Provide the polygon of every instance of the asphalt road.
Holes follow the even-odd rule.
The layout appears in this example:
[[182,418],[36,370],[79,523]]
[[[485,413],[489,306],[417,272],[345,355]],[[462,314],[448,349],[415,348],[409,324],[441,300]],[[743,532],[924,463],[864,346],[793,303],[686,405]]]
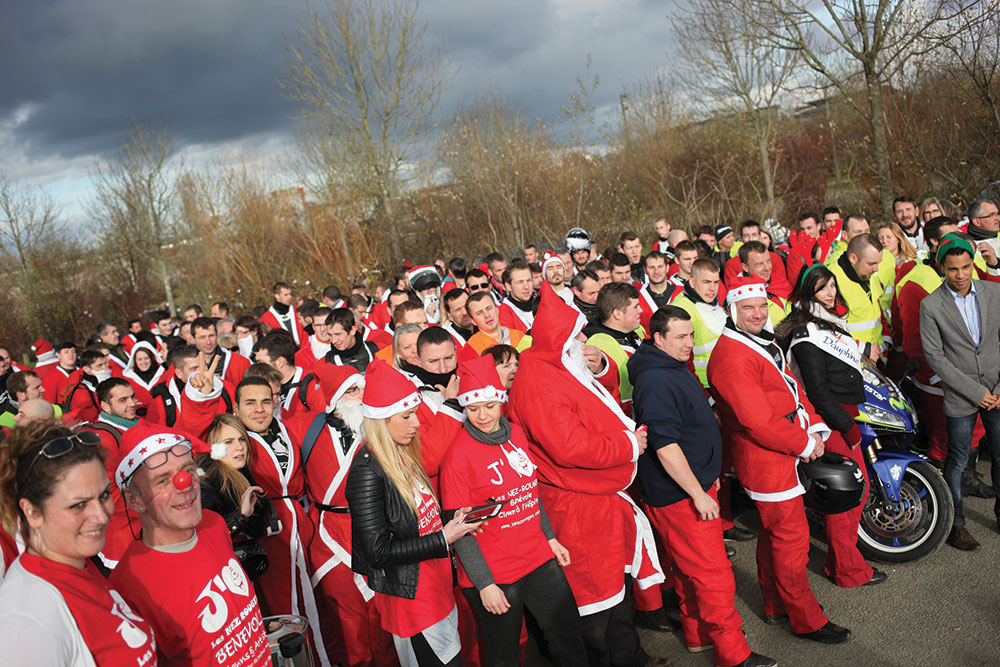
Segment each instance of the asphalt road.
[[[889,575],[888,581],[876,586],[847,589],[836,588],[822,573],[827,547],[814,530],[809,568],[812,588],[831,621],[851,629],[853,636],[846,644],[827,646],[790,635],[788,626],[769,626],[763,623],[763,605],[756,577],[755,542],[737,543],[733,567],[736,583],[736,602],[751,649],[777,659],[781,667],[800,666],[908,666],[1000,666],[1000,538],[994,518],[993,500],[969,498],[965,501],[966,526],[983,547],[976,552],[961,552],[945,544],[933,554],[915,563],[893,566],[874,564]],[[650,655],[670,657],[677,667],[713,667],[712,653],[689,654],[680,635],[639,630],[643,645]],[[754,529],[756,515],[748,513],[737,522]],[[547,665],[531,649],[527,665]],[[989,465],[980,461],[978,469],[989,481]]]

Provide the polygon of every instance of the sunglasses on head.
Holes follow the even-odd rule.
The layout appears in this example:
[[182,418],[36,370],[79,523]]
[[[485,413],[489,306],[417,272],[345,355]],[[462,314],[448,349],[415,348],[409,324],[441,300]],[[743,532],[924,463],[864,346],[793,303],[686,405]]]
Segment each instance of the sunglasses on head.
[[99,435],[91,431],[83,431],[65,436],[61,436],[48,441],[42,446],[29,465],[25,474],[26,478],[41,455],[49,459],[56,459],[70,452],[76,444],[91,446],[95,446],[100,444],[101,440]]

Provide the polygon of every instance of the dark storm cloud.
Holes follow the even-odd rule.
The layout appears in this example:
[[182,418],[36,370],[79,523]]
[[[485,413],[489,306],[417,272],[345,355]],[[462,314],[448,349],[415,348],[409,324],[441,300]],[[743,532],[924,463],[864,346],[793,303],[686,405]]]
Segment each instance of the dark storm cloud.
[[[245,136],[289,132],[296,105],[281,94],[276,81],[283,73],[287,36],[294,35],[305,0],[30,0],[5,3],[0,32],[0,120],[12,118],[15,111],[29,108],[28,119],[15,128],[13,138],[28,158],[64,158],[113,151],[131,117],[150,122],[167,121],[179,146],[189,143],[220,144]],[[587,0],[509,0],[503,1],[425,0],[418,17],[427,24],[429,41],[442,40],[459,70],[441,108],[443,114],[493,87],[530,116],[557,116],[578,74],[584,74],[587,53],[593,56],[592,71],[603,79],[593,102],[598,105],[615,103],[622,83],[636,80],[664,62],[667,5],[663,2]]]
[[0,116],[6,117],[27,103],[32,107],[28,120],[17,128],[17,140],[29,145],[29,154],[71,156],[112,150],[131,117],[151,122],[167,121],[178,142],[217,142],[288,126],[295,105],[280,94],[275,79],[282,73],[286,35],[294,34],[298,7],[292,2],[255,0],[175,0],[153,3],[130,0],[58,0],[46,2],[16,2],[5,14],[0,34]]

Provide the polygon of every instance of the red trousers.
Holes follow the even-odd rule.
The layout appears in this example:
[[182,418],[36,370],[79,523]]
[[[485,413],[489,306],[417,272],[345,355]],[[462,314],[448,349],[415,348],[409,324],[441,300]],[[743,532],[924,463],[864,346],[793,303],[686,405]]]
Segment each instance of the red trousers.
[[754,501],[760,514],[761,526],[757,541],[757,555],[758,577],[763,597],[765,614],[771,615],[788,614],[792,631],[800,634],[814,631],[824,626],[828,621],[810,588],[807,567],[809,556],[809,528],[801,495],[791,499],[777,502]]
[[[634,579],[632,583],[633,604],[634,608],[640,611],[650,612],[662,608],[663,604],[662,599],[663,592],[675,587],[675,583],[669,553],[662,543],[659,531],[653,533],[661,568],[665,577],[664,582],[650,586],[645,589],[641,589]],[[643,503],[639,503],[641,508],[649,519],[651,516],[650,511],[656,508],[651,508]]]
[[391,635],[381,627],[380,617],[373,600],[366,602],[354,580],[354,574],[350,567],[342,563],[325,574],[314,589],[321,620],[322,633],[329,658],[347,667],[398,667],[399,663]]
[[[693,500],[687,499],[664,507],[647,507],[647,513],[673,562],[675,589],[679,599],[685,643],[690,647],[714,645],[716,665],[728,666],[738,664],[747,658],[751,652],[741,628],[743,623],[735,608],[735,584],[731,565],[726,555],[722,534],[722,520],[702,521],[694,508]],[[707,493],[717,501],[717,493],[713,486]]]
[[[839,587],[853,587],[863,585],[871,579],[873,570],[864,559],[857,547],[859,523],[867,496],[867,491],[861,504],[853,510],[838,514],[826,515],[825,526],[829,547],[824,571]],[[860,467],[867,483],[868,474],[860,447],[850,449],[839,432],[834,431],[824,444],[826,450],[844,455],[855,461]]]

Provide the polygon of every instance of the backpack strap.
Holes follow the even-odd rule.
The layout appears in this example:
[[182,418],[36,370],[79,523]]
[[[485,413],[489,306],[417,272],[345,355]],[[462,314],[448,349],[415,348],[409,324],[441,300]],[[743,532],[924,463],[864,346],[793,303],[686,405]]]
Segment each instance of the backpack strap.
[[88,422],[84,425],[91,430],[106,432],[111,435],[115,441],[120,447],[122,431],[116,427],[102,422]]
[[176,422],[177,414],[177,406],[174,398],[166,384],[167,383],[159,383],[150,393],[153,398],[158,398],[163,401],[165,422],[168,427],[173,427]]
[[304,437],[300,451],[302,464],[305,465],[316,443],[326,424],[326,412],[321,412],[315,416],[308,429]]
[[315,377],[313,373],[306,373],[303,377],[295,386],[297,389],[297,397],[305,409],[308,411],[310,407],[307,401],[308,387],[309,384]]

